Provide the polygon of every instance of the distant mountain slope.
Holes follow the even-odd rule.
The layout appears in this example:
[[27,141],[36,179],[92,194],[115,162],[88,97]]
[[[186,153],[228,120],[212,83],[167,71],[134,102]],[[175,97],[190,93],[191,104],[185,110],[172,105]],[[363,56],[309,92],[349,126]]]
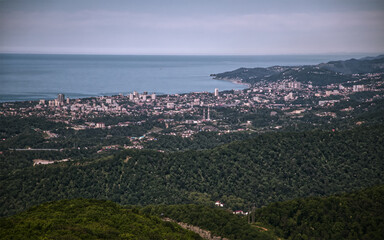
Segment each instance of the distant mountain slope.
[[380,56],[372,57],[364,57],[358,60],[375,60],[384,58],[384,55],[378,55]]
[[379,186],[347,194],[324,197],[314,197],[274,203],[267,206],[267,207],[256,210],[256,220],[273,226],[276,233],[281,237],[288,239],[360,239],[379,240],[384,239],[384,185]]
[[224,80],[234,80],[241,81],[245,83],[253,84],[262,81],[276,81],[285,79],[289,79],[301,82],[307,83],[310,81],[315,85],[321,85],[319,86],[335,83],[342,83],[351,80],[351,74],[375,73],[384,71],[384,54],[376,57],[370,57],[359,59],[354,59],[339,61],[333,61],[316,65],[298,66],[276,66],[264,68],[240,68],[232,71],[210,75],[215,79]]
[[12,217],[4,218],[0,219],[0,239],[105,239],[138,239],[136,240],[168,239],[172,240],[177,239],[202,239],[195,233],[185,230],[173,223],[163,221],[156,217],[141,214],[137,211],[125,209],[115,203],[97,200],[78,199],[76,200],[65,200],[43,204],[39,206],[34,207],[27,211]]
[[379,55],[381,56],[369,58],[371,57],[369,57],[360,59],[352,59],[344,61],[332,61],[324,64],[320,64],[318,65],[320,68],[329,70],[335,72],[344,73],[342,74],[369,73],[373,73],[380,72],[384,71],[384,55]]
[[217,74],[211,74],[215,79],[228,80],[241,80],[247,83],[250,83],[259,81],[269,76],[275,75],[287,69],[285,67],[280,69],[280,68],[271,67],[265,68],[261,68],[257,67],[259,68],[240,68],[235,70]]

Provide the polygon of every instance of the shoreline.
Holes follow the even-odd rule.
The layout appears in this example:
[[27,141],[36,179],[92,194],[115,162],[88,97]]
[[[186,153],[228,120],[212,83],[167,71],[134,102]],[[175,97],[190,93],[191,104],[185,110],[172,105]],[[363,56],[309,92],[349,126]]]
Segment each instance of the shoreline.
[[212,79],[217,80],[225,81],[233,83],[234,84],[247,86],[246,87],[245,89],[247,89],[253,86],[251,85],[253,84],[242,82],[242,80],[241,79],[231,78],[217,78],[214,76],[213,75]]
[[[207,69],[199,71],[199,76],[204,75],[205,80],[211,83],[209,88],[199,88],[199,84],[191,84],[191,89],[187,83],[178,88],[174,88],[169,84],[178,83],[177,81],[166,82],[169,87],[167,88],[162,87],[150,89],[145,89],[139,84],[136,85],[138,89],[134,89],[126,84],[121,88],[127,91],[120,91],[114,88],[109,90],[105,89],[105,93],[103,88],[88,89],[84,87],[80,89],[67,89],[67,93],[57,88],[57,94],[55,88],[50,87],[44,92],[37,92],[42,89],[34,87],[28,88],[19,93],[11,91],[16,89],[11,88],[0,94],[0,103],[10,103],[45,100],[50,100],[55,99],[58,93],[62,93],[72,99],[79,99],[104,96],[112,96],[121,93],[127,94],[135,90],[139,92],[147,91],[159,94],[167,94],[172,95],[179,94],[183,94],[195,92],[212,92],[217,87],[220,91],[243,90],[252,87],[252,84],[243,82],[241,79],[236,79],[217,78],[216,74],[208,74],[211,72],[222,73],[226,71],[231,71],[240,67],[252,67],[257,66],[261,67],[276,66],[285,66],[286,64],[293,63],[300,65],[310,65],[337,59],[340,58],[330,55],[325,55],[320,57],[319,55],[309,55],[305,57],[294,55],[290,57],[280,55],[272,56],[267,59],[257,56],[250,55],[248,56],[220,56],[209,55],[205,56],[210,64],[213,60],[218,63]],[[106,60],[107,63],[112,60],[122,58],[134,61],[138,56],[122,55],[120,56],[110,56]],[[151,59],[152,55],[139,56],[150,63],[156,63],[160,61],[163,56],[159,55],[155,59]],[[55,61],[63,61],[60,59],[56,59],[55,55],[37,54],[38,58],[42,56]],[[182,60],[189,64],[191,60],[194,64],[196,61],[201,65],[197,65],[200,70],[202,62],[198,59],[187,59]],[[215,85],[212,80],[218,81],[222,81],[233,84],[232,86],[220,86],[219,82]],[[95,81],[102,81],[99,79],[88,81],[86,77],[85,82],[80,82],[82,85],[87,84],[91,84]],[[7,55],[15,55],[17,59],[24,59],[24,53],[18,54],[4,54]],[[117,77],[113,83],[117,84],[126,80]],[[71,53],[63,59],[68,62],[72,61]],[[168,78],[161,74],[158,76],[161,81]],[[189,75],[182,74],[177,76],[185,76],[186,79],[197,74]],[[40,69],[40,65],[36,65],[38,70],[45,71],[45,67]],[[75,91],[86,92],[89,90],[90,94],[82,94]],[[105,74],[102,79],[107,79],[111,75]],[[93,60],[87,55],[83,55],[84,58]],[[65,75],[66,78],[71,78],[78,75],[68,76]],[[221,66],[222,69],[218,70],[217,64]],[[167,56],[172,60],[175,56]],[[341,58],[349,58],[353,56],[345,56]],[[174,63],[166,66],[174,67]],[[31,84],[37,79],[32,78]],[[123,66],[127,67],[132,66],[128,64]],[[0,86],[3,80],[0,79]],[[143,79],[138,76],[138,80]],[[131,86],[136,86],[132,82]],[[173,92],[168,90],[173,88]]]
[[[121,94],[124,96],[128,96],[129,94],[134,92],[126,92],[125,94],[119,93],[108,93],[104,95],[103,94],[87,95],[84,94],[83,96],[78,95],[75,97],[69,97],[72,95],[67,93],[62,93],[64,94],[66,98],[75,99],[99,98],[102,97],[111,97],[118,96]],[[47,101],[56,99],[57,95],[61,93],[57,93],[56,97],[52,96],[48,97],[35,98],[31,99],[17,100],[1,100],[0,98],[0,104],[10,104],[14,103],[33,102],[40,102],[38,101],[43,100]],[[248,83],[244,83],[240,80],[234,79],[218,79],[213,77],[210,79],[221,81],[225,81],[233,83],[233,84],[245,86],[245,88],[239,90],[244,90],[250,88],[252,85]],[[171,96],[176,95],[188,94],[199,93],[205,93],[208,91],[198,91],[200,92],[193,91],[189,91],[191,92],[174,93],[170,94],[158,92],[153,92],[155,94],[158,96],[169,95]],[[235,90],[237,89],[224,89],[219,92],[226,91],[230,91]],[[152,92],[151,93],[148,94],[152,94]]]
[[[81,94],[73,94],[75,96],[76,97],[68,97],[72,95],[71,93],[65,93],[64,91],[65,96],[70,98],[71,99],[81,99],[90,98],[105,97],[109,97],[116,96],[122,93],[122,92],[111,93],[101,94],[101,93],[93,95]],[[49,101],[50,100],[54,100],[60,92],[59,92],[55,95],[51,93],[48,95],[53,95],[55,96],[43,97],[39,98],[27,99],[21,100],[23,99],[7,100],[1,100],[0,98],[0,104],[7,103],[14,103],[31,102],[43,100]],[[212,81],[213,80],[224,81],[233,83],[233,84],[245,86],[246,87],[240,90],[244,90],[249,88],[253,86],[249,83],[245,83],[238,79],[223,79],[215,78],[214,76],[210,76]],[[149,93],[154,93],[159,96],[166,95],[187,94],[196,93],[196,91],[191,91],[187,92],[175,93],[170,94],[159,92],[151,92]],[[235,90],[234,88],[232,89],[223,89],[220,91],[228,91]],[[132,93],[134,92],[124,92],[126,93],[122,95],[127,97],[127,94]],[[206,92],[208,91],[199,91],[201,93]],[[34,94],[29,95],[34,97]],[[19,96],[21,95],[19,94],[14,94]],[[37,95],[36,93],[35,96]]]

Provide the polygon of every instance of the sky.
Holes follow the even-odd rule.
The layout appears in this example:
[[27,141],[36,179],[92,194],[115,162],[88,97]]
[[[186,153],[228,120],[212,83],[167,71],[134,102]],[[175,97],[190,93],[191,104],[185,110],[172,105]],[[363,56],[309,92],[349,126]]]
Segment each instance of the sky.
[[209,0],[54,0],[0,0],[0,52],[7,53],[123,54],[196,55],[269,55],[292,54],[326,54],[365,53],[380,54],[384,53],[384,0]]

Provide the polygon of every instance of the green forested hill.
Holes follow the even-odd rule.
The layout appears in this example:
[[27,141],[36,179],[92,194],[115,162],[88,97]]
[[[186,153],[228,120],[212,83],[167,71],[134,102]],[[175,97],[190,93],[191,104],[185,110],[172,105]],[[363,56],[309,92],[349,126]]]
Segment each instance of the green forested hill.
[[257,221],[273,226],[275,233],[286,239],[360,239],[375,240],[384,239],[384,185],[379,186],[347,194],[324,197],[314,197],[274,203],[264,208],[258,209],[255,214]]
[[[374,187],[346,194],[323,197],[312,197],[272,203],[265,207],[257,209],[247,217],[235,215],[224,208],[202,205],[152,205],[144,207],[130,206],[123,207],[109,201],[81,199],[67,200],[45,203],[13,216],[0,219],[0,239],[145,239],[201,239],[197,234],[184,230],[174,223],[163,221],[159,218],[169,218],[177,222],[183,222],[205,230],[209,230],[211,234],[229,239],[255,239],[367,239],[372,240],[384,238],[384,184]],[[255,223],[248,224],[248,219],[256,219]]]
[[160,218],[153,216],[140,214],[138,211],[125,209],[115,203],[97,200],[76,199],[78,200],[64,200],[50,203],[46,203],[12,217],[4,218],[0,219],[0,239],[105,239],[135,239],[140,240],[151,239],[168,239],[172,240],[181,239],[203,239],[195,233],[183,229],[176,224],[162,221]]
[[178,221],[185,222],[207,229],[218,235],[227,237],[231,239],[265,239],[276,238],[276,236],[281,239],[364,239],[375,240],[384,239],[384,185],[377,186],[345,194],[322,197],[312,197],[272,203],[265,207],[257,209],[249,216],[249,220],[255,218],[255,223],[247,224],[248,216],[241,217],[232,214],[220,208],[197,205],[173,205],[169,206],[161,205],[149,206],[142,209],[142,212],[169,217]]
[[191,203],[210,203],[219,199],[229,208],[246,210],[251,203],[259,207],[273,202],[316,195],[327,195],[361,188],[384,183],[384,126],[360,128],[339,132],[330,132],[316,131],[292,133],[266,133],[249,140],[235,142],[209,150],[168,153],[147,150],[143,151],[130,150],[121,152],[109,158],[77,162],[69,162],[47,166],[38,166],[12,170],[0,177],[0,215],[10,215],[29,207],[43,202],[67,198],[85,198],[108,199],[123,204],[168,204]]
[[277,239],[277,238],[272,231],[261,231],[260,229],[247,223],[247,217],[235,215],[230,211],[218,207],[199,205],[150,205],[140,210],[144,213],[154,215],[167,217],[179,222],[183,222],[206,229],[210,231],[217,236],[225,237],[232,240],[239,239],[249,240],[250,239],[261,239],[265,240],[272,239]]

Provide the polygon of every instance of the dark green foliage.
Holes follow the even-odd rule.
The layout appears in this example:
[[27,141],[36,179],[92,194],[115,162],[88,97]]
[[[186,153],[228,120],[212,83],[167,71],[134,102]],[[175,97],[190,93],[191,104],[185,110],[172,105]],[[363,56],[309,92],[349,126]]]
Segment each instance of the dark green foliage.
[[258,134],[253,133],[243,132],[228,134],[224,134],[220,135],[216,132],[199,132],[192,137],[194,138],[183,138],[179,136],[165,135],[156,135],[157,140],[148,142],[144,145],[148,148],[153,149],[158,149],[170,151],[187,150],[196,150],[209,149],[213,148],[222,144],[229,143],[235,141],[247,139],[257,136]]
[[4,117],[5,116],[0,116],[0,136],[6,136],[11,135],[18,134],[22,132],[27,129],[37,129],[48,130],[58,128],[62,128],[66,126],[65,124],[61,123],[57,123],[53,122],[41,117],[32,117],[24,118],[16,116],[14,117],[10,116]]
[[24,129],[23,131],[9,138],[5,141],[1,142],[0,146],[0,150],[14,149],[21,148],[28,148],[36,146],[38,146],[44,142],[44,139],[43,134],[32,129]]
[[56,123],[48,120],[44,118],[36,117],[23,118],[19,117],[6,117],[0,116],[0,150],[5,150],[9,148],[19,148],[32,147],[43,143],[44,141],[42,130],[46,130],[59,128],[63,128],[67,125],[60,123]]
[[143,212],[155,215],[168,217],[176,221],[190,224],[211,231],[214,235],[224,237],[235,240],[236,239],[242,239],[246,240],[251,239],[261,239],[265,240],[272,239],[276,239],[272,232],[263,232],[249,224],[246,217],[242,217],[235,215],[231,212],[226,210],[211,206],[195,205],[173,205],[169,206],[159,205],[149,206],[142,209]]
[[[4,117],[0,116],[0,151],[5,150],[19,148],[64,148],[70,149],[71,148],[100,148],[101,146],[117,144],[122,145],[131,145],[130,137],[139,137],[146,133],[155,127],[164,127],[154,119],[148,119],[144,116],[132,118],[116,117],[101,117],[97,119],[92,119],[92,121],[97,122],[103,121],[111,124],[115,124],[121,121],[133,120],[138,121],[129,126],[122,127],[116,126],[112,128],[100,129],[88,129],[76,131],[62,123],[56,123],[40,117],[30,117],[26,118],[15,116],[10,116]],[[58,134],[58,138],[44,139],[44,130],[48,130],[53,133]],[[144,120],[147,122],[141,123],[140,120]]]
[[46,203],[14,216],[0,219],[0,239],[162,239],[202,239],[194,233],[182,229],[174,223],[162,221],[159,217],[166,218],[196,226],[204,230],[208,230],[214,235],[234,239],[276,239],[280,238],[293,239],[384,239],[384,185],[378,186],[346,194],[323,197],[312,197],[273,203],[254,212],[256,223],[248,224],[247,217],[238,216],[224,209],[206,205],[152,205],[145,207],[131,206],[124,208],[114,203],[107,201],[80,199],[68,200]]
[[5,176],[11,172],[23,169],[24,168],[30,168],[33,164],[34,159],[55,160],[70,159],[77,160],[85,158],[86,155],[89,160],[91,155],[89,150],[84,149],[80,150],[74,149],[75,150],[53,151],[6,151],[0,155],[0,176]]
[[314,197],[270,204],[267,207],[256,210],[256,220],[274,226],[275,233],[286,239],[365,239],[369,240],[378,239],[384,239],[384,185],[348,194],[325,197]]
[[67,198],[85,198],[108,199],[124,204],[170,204],[202,202],[195,195],[205,196],[203,202],[220,200],[233,209],[246,209],[249,203],[255,203],[257,207],[273,202],[315,195],[328,195],[383,183],[384,163],[384,127],[380,125],[339,132],[329,132],[315,131],[296,133],[267,133],[246,141],[236,142],[209,150],[168,153],[147,150],[143,151],[130,150],[121,152],[110,158],[85,162],[69,162],[47,166],[29,167],[6,173],[1,176],[0,189],[0,215],[10,215],[29,207],[43,202]]
[[74,200],[64,200],[56,202],[46,203],[12,217],[4,218],[0,219],[0,239],[135,239],[140,240],[151,239],[168,239],[172,240],[181,239],[201,239],[197,234],[183,229],[174,223],[166,222],[157,217],[153,216],[140,214],[137,210],[125,209],[118,205],[108,201],[78,199]]

